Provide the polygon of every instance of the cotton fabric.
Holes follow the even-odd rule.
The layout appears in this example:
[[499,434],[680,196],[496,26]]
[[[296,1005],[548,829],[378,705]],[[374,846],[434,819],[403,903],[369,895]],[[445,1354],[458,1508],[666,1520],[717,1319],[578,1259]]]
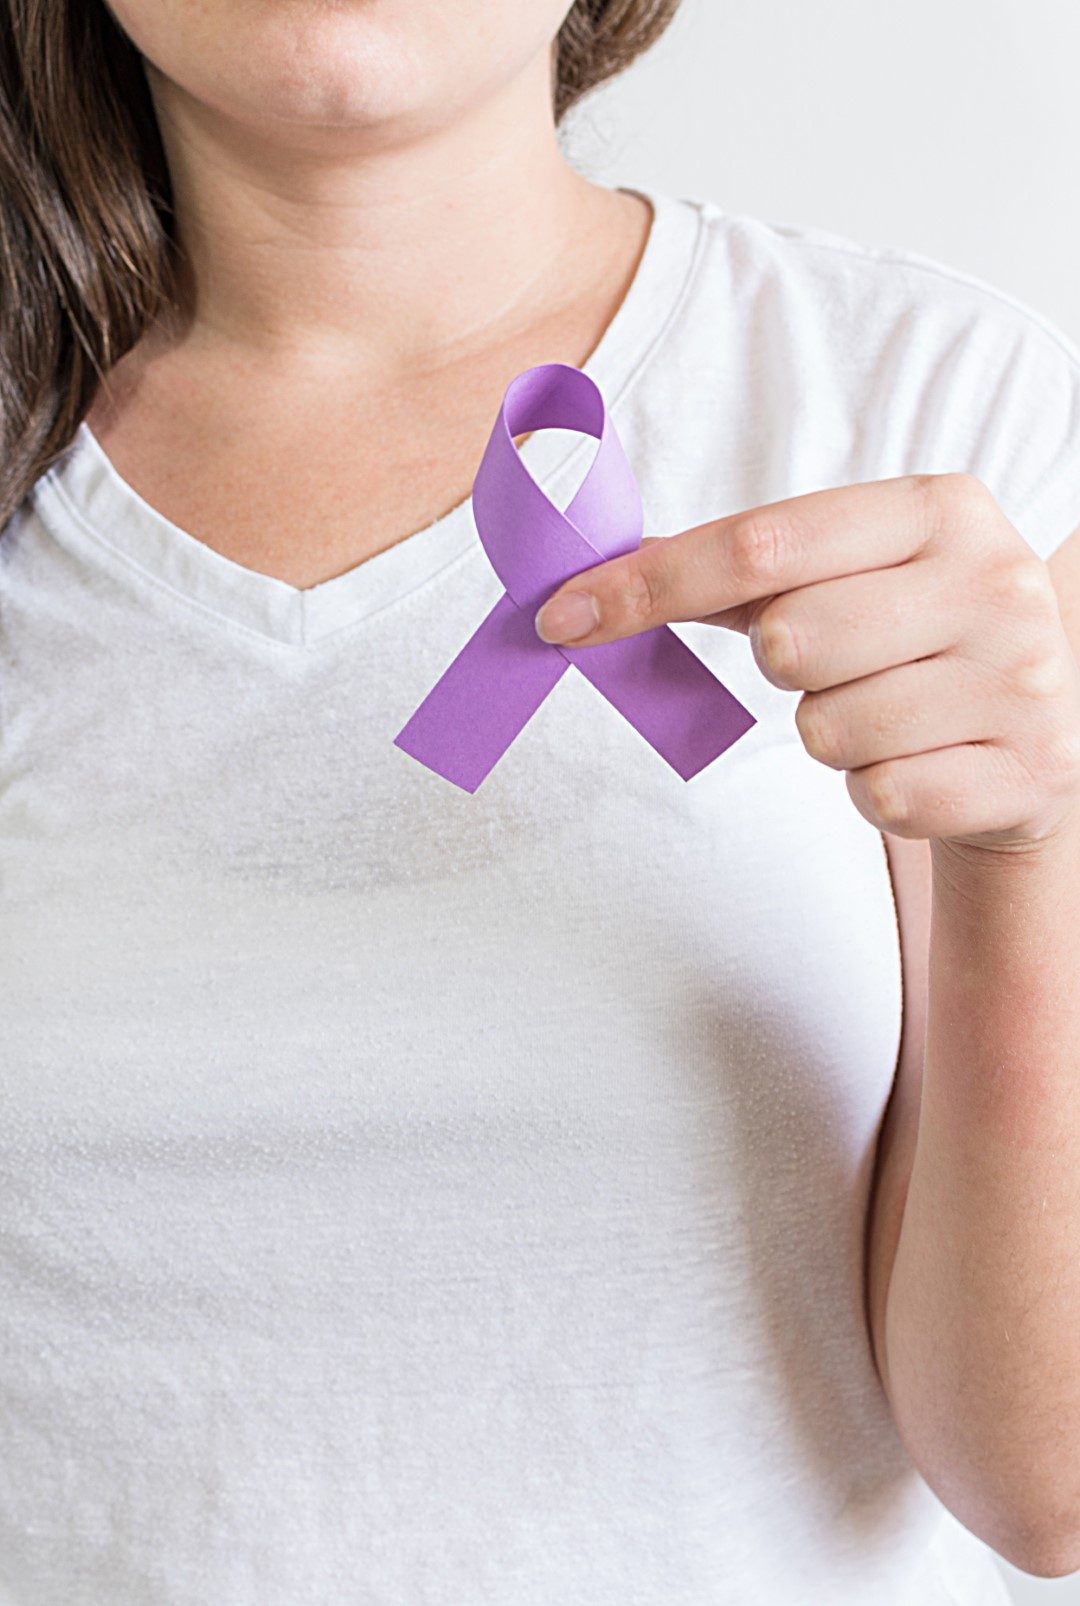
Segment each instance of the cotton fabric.
[[[843,775],[808,757],[793,721],[798,697],[765,681],[742,634],[691,622],[672,626],[758,718],[754,730],[687,784],[579,676],[570,671],[473,797],[396,750],[391,739],[500,594],[465,503],[355,569],[305,591],[235,564],[169,522],[123,481],[86,425],[2,532],[0,559],[0,1601],[6,1606],[740,1606],[985,1606],[1008,1598],[990,1552],[937,1501],[901,1444],[872,1360],[862,1298],[863,1229],[876,1137],[896,1066],[903,999],[897,920],[882,836],[851,804]],[[917,471],[977,473],[1042,558],[1080,524],[1080,355],[1055,326],[998,289],[918,255],[723,210],[714,200],[643,189],[656,217],[631,289],[589,360],[644,495],[647,533],[659,535],[800,492]],[[555,502],[565,507],[590,462],[591,438],[549,430],[526,440],[522,457]]]

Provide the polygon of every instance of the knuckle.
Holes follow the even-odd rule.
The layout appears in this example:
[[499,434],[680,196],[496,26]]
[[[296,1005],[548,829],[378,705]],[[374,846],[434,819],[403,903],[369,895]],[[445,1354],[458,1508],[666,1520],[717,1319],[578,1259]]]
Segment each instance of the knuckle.
[[795,722],[806,752],[813,758],[831,767],[835,766],[838,756],[839,733],[828,713],[809,693],[800,702],[795,712]]
[[941,474],[918,472],[907,477],[913,497],[918,501],[930,507],[936,507],[942,494],[941,481],[948,477]]
[[661,582],[655,566],[638,562],[629,566],[620,583],[618,594],[618,605],[623,616],[634,625],[649,624],[658,616],[661,596]]
[[945,493],[955,500],[957,504],[983,508],[994,502],[993,495],[983,480],[971,472],[952,472],[939,477],[944,481]]
[[892,770],[888,765],[882,765],[870,772],[866,779],[866,792],[874,812],[887,828],[902,825],[908,817],[908,810],[905,798]]
[[772,513],[754,511],[737,519],[731,532],[729,559],[736,578],[747,585],[768,585],[783,574],[796,544],[796,536],[792,525],[781,516]]
[[1049,618],[1058,612],[1057,595],[1049,569],[1044,561],[1032,554],[1016,560],[1013,571],[1014,593],[1018,606],[1031,611],[1036,618]]
[[770,605],[762,609],[754,623],[759,657],[767,668],[777,675],[797,677],[807,658],[807,647],[801,628],[791,619],[783,614],[779,605]]
[[992,494],[984,482],[971,472],[951,472],[930,477],[935,481],[937,498],[940,506],[955,514],[960,514],[966,511],[983,513],[994,500]]
[[1051,607],[1056,608],[1056,597],[1050,576],[1045,564],[1035,557],[1010,553],[1007,557],[988,563],[984,571],[981,589],[985,599],[989,604],[1014,614],[1029,613],[1041,618],[1049,613]]
[[1012,687],[1025,697],[1040,700],[1052,698],[1063,690],[1066,680],[1066,666],[1060,653],[1040,651],[1023,658],[1012,667],[1011,678]]
[[912,475],[913,489],[925,505],[931,527],[956,529],[966,527],[983,520],[996,505],[990,489],[976,475],[966,472]]

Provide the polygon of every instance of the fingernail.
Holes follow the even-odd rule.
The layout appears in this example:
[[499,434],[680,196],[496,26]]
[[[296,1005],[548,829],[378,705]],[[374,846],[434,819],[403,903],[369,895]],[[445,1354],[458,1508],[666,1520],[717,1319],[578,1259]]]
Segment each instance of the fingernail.
[[593,630],[599,622],[599,610],[594,594],[582,591],[571,591],[550,600],[538,611],[535,620],[535,628],[542,639],[550,643],[565,642],[580,638]]

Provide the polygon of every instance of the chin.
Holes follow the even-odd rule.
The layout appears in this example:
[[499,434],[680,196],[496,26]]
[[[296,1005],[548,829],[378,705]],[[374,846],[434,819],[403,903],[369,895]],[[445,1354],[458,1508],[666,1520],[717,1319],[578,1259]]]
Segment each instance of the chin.
[[[405,39],[389,36],[404,31],[376,27],[362,15],[371,8],[371,0],[350,0],[346,6],[332,8],[315,0],[289,9],[282,17],[263,27],[260,39],[252,41],[247,60],[256,63],[255,75],[260,87],[256,94],[245,93],[246,85],[233,83],[234,94],[247,100],[253,113],[318,126],[362,126],[410,112],[424,93],[425,65]],[[241,52],[231,60],[245,60]]]
[[254,127],[286,123],[295,127],[357,129],[420,119],[444,98],[439,89],[449,70],[432,29],[403,18],[379,20],[380,0],[260,0],[257,5],[211,0],[198,12],[181,11],[183,0],[150,5],[147,0],[117,0],[112,7],[163,90],[169,83],[190,99],[235,122]]

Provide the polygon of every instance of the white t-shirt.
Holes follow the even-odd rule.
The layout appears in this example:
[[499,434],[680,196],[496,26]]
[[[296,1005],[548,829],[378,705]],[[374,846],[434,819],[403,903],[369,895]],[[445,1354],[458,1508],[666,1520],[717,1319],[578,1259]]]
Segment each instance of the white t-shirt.
[[[757,718],[756,727],[688,783],[571,670],[473,796],[396,749],[392,739],[501,593],[465,503],[371,560],[306,592],[233,563],[162,518],[121,479],[86,426],[3,531],[0,555],[0,1601],[8,1606],[685,1606],[983,1606],[1008,1598],[991,1555],[934,1497],[901,1444],[873,1365],[862,1302],[863,1227],[876,1133],[894,1074],[902,1020],[899,936],[883,839],[850,803],[844,776],[807,756],[793,722],[798,696],[764,681],[744,635],[692,622],[673,626]],[[632,287],[589,361],[642,490],[649,535],[804,491],[914,471],[978,473],[1043,557],[1080,524],[1080,355],[1053,326],[1001,292],[932,261],[646,189],[657,215]],[[591,460],[593,437],[546,430],[521,448],[534,477],[565,507]]]

